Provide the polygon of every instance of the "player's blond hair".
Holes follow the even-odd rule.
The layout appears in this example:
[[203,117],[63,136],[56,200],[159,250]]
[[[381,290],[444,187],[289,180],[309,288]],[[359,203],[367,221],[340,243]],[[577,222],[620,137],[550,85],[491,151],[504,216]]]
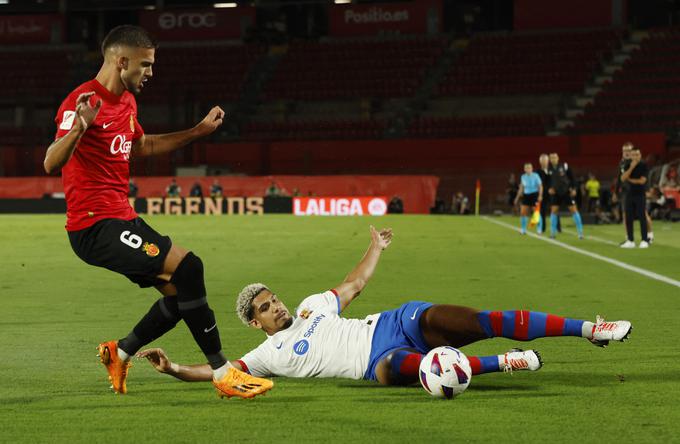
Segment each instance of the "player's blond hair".
[[244,287],[238,295],[236,303],[236,311],[239,318],[244,324],[249,325],[249,323],[252,319],[252,309],[253,311],[252,303],[255,297],[265,290],[270,291],[268,287],[261,283],[253,283]]

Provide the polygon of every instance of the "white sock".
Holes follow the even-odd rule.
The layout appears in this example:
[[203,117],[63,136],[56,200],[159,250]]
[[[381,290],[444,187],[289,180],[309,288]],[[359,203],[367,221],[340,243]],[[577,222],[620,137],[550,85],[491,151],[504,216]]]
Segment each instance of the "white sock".
[[592,339],[593,336],[592,331],[593,333],[593,328],[595,325],[594,323],[589,321],[585,321],[582,326],[582,337],[589,339]]
[[229,368],[233,367],[230,362],[227,362],[226,364],[216,369],[213,369],[213,379],[217,381],[221,380],[226,374]]
[[505,366],[505,354],[500,354],[502,355],[497,355],[499,370],[503,371],[503,370]]
[[653,240],[654,237],[653,232],[652,233],[651,231],[647,233],[648,237],[649,240]]
[[129,361],[131,356],[124,351],[119,347],[117,347],[117,354],[119,358],[125,362]]

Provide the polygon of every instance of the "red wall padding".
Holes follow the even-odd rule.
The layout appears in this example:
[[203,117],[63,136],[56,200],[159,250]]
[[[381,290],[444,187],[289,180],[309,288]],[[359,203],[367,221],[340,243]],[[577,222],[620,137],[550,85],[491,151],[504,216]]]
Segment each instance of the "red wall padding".
[[[173,173],[175,165],[194,165],[203,164],[223,166],[223,171],[257,176],[376,175],[417,175],[438,176],[442,179],[443,195],[448,197],[454,189],[460,189],[471,195],[476,178],[481,178],[486,196],[501,192],[510,172],[521,173],[523,163],[529,161],[536,165],[540,153],[556,152],[582,175],[590,170],[602,175],[604,179],[615,174],[622,143],[631,141],[642,149],[643,157],[653,153],[662,157],[666,154],[665,134],[661,133],[637,133],[621,134],[606,134],[573,136],[400,140],[316,141],[218,144],[196,144],[191,148],[164,156],[136,160],[131,167],[132,176],[169,176]],[[33,150],[11,148],[0,148],[0,157],[6,176],[41,175],[44,148]],[[46,190],[35,178],[25,178],[13,183],[0,181],[0,196],[8,196],[20,189],[21,196],[41,196]],[[400,188],[393,191],[382,190],[379,194],[407,196]],[[306,185],[300,181],[299,189],[306,194]],[[425,204],[419,205],[419,211],[425,208]],[[164,190],[165,184],[156,189]]]
[[395,174],[431,174],[444,175],[462,172],[479,172],[504,170],[510,172],[521,168],[522,163],[528,161],[535,163],[541,153],[557,152],[561,158],[571,164],[585,168],[610,165],[614,168],[620,157],[621,144],[631,141],[642,149],[644,156],[651,154],[664,155],[666,150],[664,133],[633,133],[629,134],[608,134],[573,136],[446,139],[343,141],[312,141],[205,145],[205,159],[208,164],[221,164],[230,166],[232,170],[249,174]]

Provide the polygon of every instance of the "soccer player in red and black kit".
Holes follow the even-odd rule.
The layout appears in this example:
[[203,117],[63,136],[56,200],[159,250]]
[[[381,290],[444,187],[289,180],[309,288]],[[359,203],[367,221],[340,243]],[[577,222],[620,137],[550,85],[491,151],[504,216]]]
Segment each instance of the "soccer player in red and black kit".
[[270,381],[253,377],[233,368],[223,354],[214,314],[207,303],[202,260],[198,256],[171,242],[169,237],[160,235],[142,220],[128,203],[129,157],[163,154],[180,148],[201,137],[211,134],[223,122],[224,112],[219,106],[213,107],[202,121],[191,129],[162,135],[145,135],[137,119],[136,97],[151,77],[157,43],[140,27],[125,25],[112,29],[102,43],[103,64],[95,78],[77,87],[61,104],[55,120],[58,127],[55,140],[47,150],[44,165],[47,174],[61,170],[67,205],[67,231],[73,251],[88,264],[105,268],[124,275],[141,287],[155,287],[162,295],[127,336],[121,340],[104,342],[98,346],[100,357],[108,372],[115,393],[126,393],[126,381],[130,359],[141,347],[166,333],[183,318],[213,370],[213,383],[221,396],[253,397],[270,389],[273,385]]

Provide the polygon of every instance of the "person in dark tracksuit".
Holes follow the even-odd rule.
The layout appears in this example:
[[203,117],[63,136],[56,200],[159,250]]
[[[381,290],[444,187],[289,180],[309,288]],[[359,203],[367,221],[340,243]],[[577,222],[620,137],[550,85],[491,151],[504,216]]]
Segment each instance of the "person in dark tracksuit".
[[536,172],[539,176],[543,185],[540,210],[541,219],[538,226],[537,233],[541,234],[545,231],[546,221],[549,217],[550,213],[550,208],[548,196],[549,180],[549,159],[548,155],[544,153],[539,156],[539,168]]
[[572,171],[566,162],[560,162],[557,152],[549,154],[550,166],[549,173],[550,179],[548,193],[549,193],[551,202],[551,214],[550,218],[551,222],[550,237],[555,238],[558,227],[558,213],[561,206],[567,206],[572,215],[575,223],[579,240],[583,238],[583,231],[582,220],[575,201],[576,193],[575,183]]
[[637,148],[632,148],[630,158],[631,162],[628,168],[621,176],[621,182],[630,184],[624,200],[625,206],[624,210],[626,223],[627,239],[621,246],[623,248],[635,248],[633,229],[634,221],[637,218],[640,222],[641,240],[638,248],[648,248],[649,244],[647,230],[647,220],[645,211],[646,205],[646,188],[648,173],[648,169],[645,163],[641,161],[641,151]]

